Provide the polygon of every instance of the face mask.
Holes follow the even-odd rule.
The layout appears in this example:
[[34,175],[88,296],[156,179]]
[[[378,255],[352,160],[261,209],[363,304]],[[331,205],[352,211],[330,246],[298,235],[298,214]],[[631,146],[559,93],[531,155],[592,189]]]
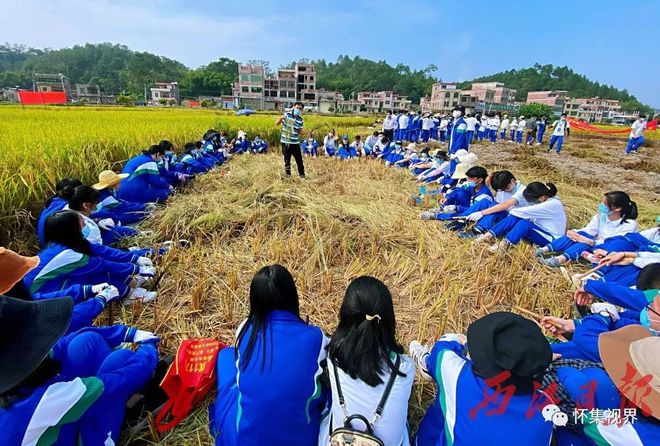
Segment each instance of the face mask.
[[297,108],[296,107],[293,111],[294,116],[299,116],[301,114],[301,110]]
[[600,203],[598,206],[598,213],[602,215],[609,215],[613,212],[608,208],[608,206],[603,203]]
[[476,187],[476,183],[473,181],[467,181],[462,185],[466,188],[472,187]]
[[461,116],[461,112],[457,110],[456,110],[452,112],[452,116],[455,118],[459,118]]

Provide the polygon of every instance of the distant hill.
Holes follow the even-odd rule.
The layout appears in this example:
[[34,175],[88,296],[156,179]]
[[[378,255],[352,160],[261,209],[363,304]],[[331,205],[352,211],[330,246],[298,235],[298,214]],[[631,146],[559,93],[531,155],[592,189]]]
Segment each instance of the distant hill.
[[516,70],[509,70],[477,78],[460,84],[460,88],[469,88],[473,82],[503,82],[507,87],[517,89],[516,100],[525,102],[528,91],[561,90],[567,90],[570,97],[583,98],[596,97],[619,100],[623,110],[629,111],[642,110],[648,113],[652,113],[652,109],[638,101],[636,97],[625,90],[618,89],[613,86],[601,84],[575,72],[568,67],[556,67],[552,65],[544,65],[536,64],[532,67]]

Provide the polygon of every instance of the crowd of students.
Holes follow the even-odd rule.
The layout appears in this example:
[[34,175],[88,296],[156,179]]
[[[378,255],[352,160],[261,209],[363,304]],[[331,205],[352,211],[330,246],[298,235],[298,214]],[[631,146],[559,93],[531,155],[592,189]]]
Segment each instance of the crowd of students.
[[[209,409],[211,431],[217,445],[356,445],[358,437],[372,437],[372,443],[386,446],[493,445],[529,444],[586,445],[660,444],[660,343],[660,216],[655,226],[638,232],[636,205],[624,191],[607,192],[587,227],[566,232],[566,214],[553,183],[533,182],[523,185],[506,169],[489,174],[470,150],[470,129],[462,107],[455,108],[445,150],[429,151],[413,142],[403,147],[401,127],[384,128],[363,141],[330,132],[323,141],[324,153],[345,159],[368,155],[394,168],[407,168],[420,184],[416,204],[436,196],[442,206],[421,214],[424,219],[443,220],[462,237],[480,243],[496,242],[489,250],[502,253],[522,240],[534,244],[540,262],[554,268],[582,258],[600,268],[578,282],[573,301],[580,317],[571,320],[545,316],[539,324],[509,312],[495,312],[473,322],[464,334],[446,334],[437,340],[412,341],[407,350],[397,341],[395,307],[388,287],[377,278],[362,276],[349,283],[338,313],[338,324],[330,336],[304,320],[293,275],[280,264],[262,267],[249,285],[249,314],[237,329],[234,345],[220,351],[217,360],[217,397]],[[38,223],[41,252],[31,259],[0,247],[0,320],[1,345],[0,414],[2,444],[117,444],[128,399],[153,379],[158,360],[158,334],[125,325],[92,326],[94,320],[112,300],[147,303],[158,296],[147,288],[157,271],[152,259],[168,247],[122,249],[109,246],[138,231],[130,225],[139,222],[183,184],[253,146],[242,133],[229,143],[223,134],[209,130],[200,142],[187,144],[181,158],[165,140],[127,162],[122,173],[102,172],[97,183],[89,187],[74,179],[61,180]],[[412,439],[408,427],[408,402],[416,374],[436,384],[436,395]],[[610,424],[594,418],[624,407],[630,421]],[[313,157],[320,145],[309,139],[303,142],[302,151]],[[557,337],[570,338],[567,342],[550,342],[541,331],[541,325]],[[573,419],[578,410],[587,410],[586,420]],[[125,342],[136,345],[136,349],[121,348]],[[566,418],[552,423],[559,412]],[[399,130],[393,142],[389,134]]]

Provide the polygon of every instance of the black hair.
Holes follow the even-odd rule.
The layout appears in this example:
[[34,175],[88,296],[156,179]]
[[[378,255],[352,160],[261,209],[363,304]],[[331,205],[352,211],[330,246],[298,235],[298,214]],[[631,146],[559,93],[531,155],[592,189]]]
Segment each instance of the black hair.
[[347,289],[340,310],[338,326],[329,345],[329,357],[333,363],[354,379],[358,379],[373,387],[383,383],[381,375],[395,369],[389,353],[403,354],[403,349],[396,339],[396,323],[392,297],[386,285],[378,279],[368,276],[362,276],[352,280]]
[[653,289],[660,289],[660,263],[653,263],[642,268],[637,279],[636,286],[637,289],[643,291]]
[[218,133],[213,129],[209,129],[203,134],[202,139],[207,140],[208,140],[210,136],[214,133]]
[[240,370],[246,370],[252,358],[257,343],[260,338],[262,348],[262,359],[261,370],[265,368],[267,352],[267,344],[273,341],[267,342],[268,326],[267,318],[270,313],[277,310],[290,312],[299,318],[299,299],[295,283],[291,274],[285,267],[276,264],[261,268],[255,275],[251,281],[249,294],[250,306],[250,312],[247,319],[239,333],[236,341],[237,351],[250,328],[250,332],[245,349],[241,355],[239,366]]
[[494,172],[491,176],[491,187],[497,191],[504,190],[508,187],[511,182],[516,179],[514,175],[509,171],[503,170]]
[[67,210],[57,212],[51,215],[46,219],[44,235],[45,243],[55,243],[60,244],[80,253],[90,255],[91,251],[90,242],[84,238],[80,225],[80,216],[76,211]]
[[302,103],[303,102],[297,101],[293,104],[294,108],[295,106],[299,106],[304,107],[304,104]]
[[523,196],[528,202],[533,203],[538,201],[540,197],[545,196],[549,198],[554,197],[557,193],[557,188],[553,183],[549,183],[545,184],[540,182],[532,182],[527,186],[523,192]]
[[466,177],[480,178],[484,180],[484,182],[488,175],[487,171],[484,167],[478,166],[473,166],[466,171]]
[[377,137],[379,134],[379,132],[378,131],[374,131],[372,135]]
[[164,155],[166,149],[158,145],[152,145],[147,149],[143,151],[143,154],[150,155],[154,155],[159,154]]
[[361,140],[361,136],[359,135],[355,135],[355,138],[353,139],[357,140]]
[[100,193],[95,189],[89,186],[84,185],[80,185],[74,189],[73,193],[69,201],[69,209],[77,211],[81,211],[83,203],[90,203],[97,204],[100,200]]
[[621,213],[622,223],[626,222],[629,218],[635,220],[638,216],[638,212],[636,203],[630,199],[629,195],[622,191],[612,191],[604,194],[608,207],[613,208],[621,208]]
[[173,144],[168,140],[161,140],[158,144],[158,146],[162,147],[165,151],[172,150],[173,150]]
[[436,155],[435,156],[440,158],[447,159],[447,155],[448,155],[446,151],[438,151]]
[[192,142],[189,142],[184,145],[184,153],[189,153],[197,148],[197,144]]
[[385,135],[384,135],[381,141],[381,143],[385,143],[390,142],[389,138]]
[[75,188],[78,186],[83,184],[79,179],[71,178],[63,178],[56,183],[55,188],[55,195],[49,198],[46,202],[45,207],[48,207],[53,200],[53,199],[57,197],[62,198],[68,201],[72,195]]
[[201,141],[196,141],[194,144],[196,149],[201,149],[203,145],[203,142]]
[[641,118],[645,119],[646,117],[646,115],[645,114],[641,114],[640,113],[639,118]]

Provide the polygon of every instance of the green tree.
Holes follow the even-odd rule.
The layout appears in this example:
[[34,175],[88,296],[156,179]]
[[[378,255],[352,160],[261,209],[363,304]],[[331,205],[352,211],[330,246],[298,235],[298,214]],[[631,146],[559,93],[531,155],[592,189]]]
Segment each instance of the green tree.
[[531,103],[520,106],[518,110],[518,114],[528,117],[534,116],[538,118],[544,117],[551,122],[556,116],[553,108],[545,104],[535,103]]

